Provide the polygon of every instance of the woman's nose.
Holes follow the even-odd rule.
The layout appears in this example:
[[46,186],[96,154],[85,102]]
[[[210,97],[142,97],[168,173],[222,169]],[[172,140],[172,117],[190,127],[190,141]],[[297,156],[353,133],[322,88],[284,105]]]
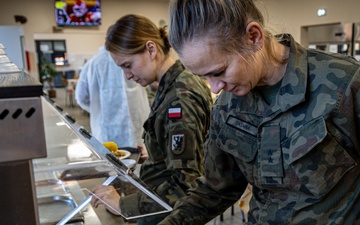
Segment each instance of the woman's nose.
[[208,80],[208,81],[210,85],[211,89],[211,90],[214,94],[218,94],[223,88],[225,85],[225,83],[216,79],[208,77],[205,78]]
[[130,72],[126,72],[124,71],[125,76],[127,80],[130,80],[133,76],[134,75]]

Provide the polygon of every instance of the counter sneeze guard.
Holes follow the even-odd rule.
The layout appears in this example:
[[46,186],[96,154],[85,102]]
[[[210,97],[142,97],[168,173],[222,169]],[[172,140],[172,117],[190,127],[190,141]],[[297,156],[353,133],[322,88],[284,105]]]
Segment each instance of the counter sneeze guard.
[[[135,195],[145,195],[155,206],[150,210],[136,214],[121,212],[122,217],[127,220],[134,219],[146,216],[169,212],[173,209],[150,189],[150,188],[135,175],[132,168],[126,164],[126,160],[119,159],[115,156],[101,143],[95,138],[83,127],[75,122],[75,119],[69,115],[53,101],[45,95],[41,98],[42,102],[47,151],[47,158],[33,159],[33,165],[38,206],[39,212],[40,224],[64,224],[69,221],[73,223],[81,220],[86,225],[102,224],[100,219],[94,220],[94,211],[91,206],[85,207],[90,201],[91,197],[95,197],[91,191],[93,187],[103,184],[107,185],[111,184],[119,188],[119,194],[122,196]],[[91,185],[82,185],[90,181]]]

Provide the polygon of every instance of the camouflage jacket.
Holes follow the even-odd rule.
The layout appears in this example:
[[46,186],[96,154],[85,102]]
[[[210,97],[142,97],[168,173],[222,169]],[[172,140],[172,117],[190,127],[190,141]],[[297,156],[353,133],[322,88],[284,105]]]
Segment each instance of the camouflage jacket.
[[223,92],[216,101],[212,111],[209,135],[205,144],[205,177],[198,179],[199,187],[191,192],[190,196],[180,200],[172,214],[159,224],[204,224],[233,204],[238,200],[249,182],[253,187],[253,196],[251,200],[247,224],[274,225],[290,224],[295,225],[360,224],[360,94],[359,90],[360,84],[359,62],[352,58],[338,54],[331,54],[304,48],[297,44],[289,34],[280,42],[290,46],[290,56],[285,75],[275,99],[270,106],[264,100],[256,88],[244,97],[237,97],[231,93]]
[[[150,157],[142,164],[140,172],[140,178],[157,194],[171,206],[173,206],[178,198],[186,195],[186,190],[196,185],[195,179],[203,174],[203,148],[205,137],[209,127],[210,119],[210,112],[212,104],[212,100],[209,88],[201,78],[193,75],[183,67],[179,60],[165,73],[161,80],[152,106],[152,110],[147,120],[144,124],[144,141]],[[150,213],[158,210],[146,196],[138,195],[136,200],[123,198],[120,202],[122,212],[129,216],[132,215]]]

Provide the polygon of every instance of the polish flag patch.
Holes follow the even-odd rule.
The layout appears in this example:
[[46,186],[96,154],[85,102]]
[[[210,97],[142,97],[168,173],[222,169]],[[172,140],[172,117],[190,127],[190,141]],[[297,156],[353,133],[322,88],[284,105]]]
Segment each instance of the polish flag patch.
[[169,108],[168,111],[168,118],[171,119],[181,118],[181,108],[179,107],[177,108]]

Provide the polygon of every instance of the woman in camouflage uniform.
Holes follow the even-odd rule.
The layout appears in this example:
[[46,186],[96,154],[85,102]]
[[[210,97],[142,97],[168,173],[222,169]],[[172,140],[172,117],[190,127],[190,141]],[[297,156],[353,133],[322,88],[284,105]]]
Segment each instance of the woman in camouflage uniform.
[[205,176],[198,179],[198,187],[190,192],[189,196],[180,199],[171,215],[159,224],[163,225],[186,224],[204,224],[234,204],[240,197],[249,183],[253,186],[253,196],[250,202],[247,224],[275,225],[284,224],[360,224],[360,85],[359,62],[352,57],[305,48],[296,43],[292,36],[288,34],[274,36],[265,28],[263,16],[252,0],[176,0],[170,3],[170,42],[182,62],[191,72],[207,79],[213,92],[217,93],[223,90],[213,106],[209,131],[204,150],[205,158]]
[[[165,29],[159,28],[148,19],[139,15],[126,15],[118,20],[109,30],[105,44],[116,64],[122,68],[127,79],[132,79],[144,87],[156,81],[160,82],[151,108],[151,112],[144,126],[144,137],[145,145],[148,151],[148,159],[141,165],[140,177],[144,182],[170,205],[173,206],[177,199],[185,195],[188,188],[194,187],[196,178],[203,174],[203,144],[209,124],[212,101],[210,91],[204,80],[191,74],[184,67],[179,60],[175,61],[169,57],[170,47]],[[96,207],[104,201],[108,209],[114,213],[130,216],[151,213],[155,208],[154,204],[149,205],[146,196],[140,194],[120,198],[112,186],[108,187],[99,186],[93,190],[94,194],[101,199],[93,198],[92,205]],[[166,214],[137,219],[137,223],[147,225],[156,224],[164,218]]]

